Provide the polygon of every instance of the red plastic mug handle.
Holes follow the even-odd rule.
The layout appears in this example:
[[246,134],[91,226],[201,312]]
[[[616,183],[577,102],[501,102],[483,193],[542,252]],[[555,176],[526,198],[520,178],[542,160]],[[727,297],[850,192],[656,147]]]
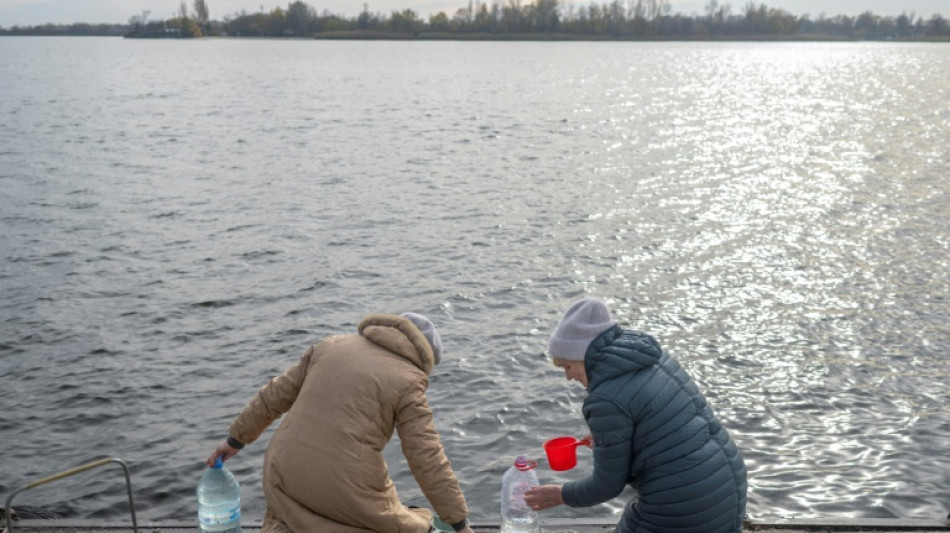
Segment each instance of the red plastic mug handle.
[[589,434],[581,439],[578,440],[577,445],[584,445],[590,447],[592,443],[592,438]]

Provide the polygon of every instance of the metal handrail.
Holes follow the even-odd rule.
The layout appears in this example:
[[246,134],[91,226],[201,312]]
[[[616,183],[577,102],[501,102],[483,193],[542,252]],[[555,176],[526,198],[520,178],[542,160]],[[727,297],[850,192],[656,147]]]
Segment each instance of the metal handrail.
[[11,511],[11,504],[14,496],[20,492],[30,489],[101,466],[105,465],[111,462],[118,463],[123,469],[125,476],[132,521],[133,530],[138,533],[137,521],[136,520],[129,470],[124,461],[116,458],[106,458],[83,465],[34,481],[16,490],[8,496],[5,502],[5,511],[6,533],[13,533]]

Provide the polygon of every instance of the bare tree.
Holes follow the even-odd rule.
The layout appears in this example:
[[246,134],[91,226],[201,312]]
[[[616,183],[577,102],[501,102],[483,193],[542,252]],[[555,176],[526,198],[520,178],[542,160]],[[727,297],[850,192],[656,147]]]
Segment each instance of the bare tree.
[[301,0],[297,0],[288,5],[286,13],[287,24],[295,35],[302,36],[311,33],[311,25],[316,16],[314,9]]
[[195,15],[199,23],[204,24],[208,23],[209,17],[209,12],[207,4],[204,0],[194,0],[194,9]]
[[129,21],[130,26],[132,26],[134,32],[140,32],[144,33],[147,26],[147,22],[150,11],[144,9],[141,15],[135,15],[130,18]]

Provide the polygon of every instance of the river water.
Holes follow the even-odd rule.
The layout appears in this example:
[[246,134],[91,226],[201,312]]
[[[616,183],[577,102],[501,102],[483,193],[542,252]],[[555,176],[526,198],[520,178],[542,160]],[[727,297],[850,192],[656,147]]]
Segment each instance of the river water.
[[[621,323],[652,333],[691,373],[742,449],[749,468],[750,516],[943,518],[950,509],[950,401],[950,47],[941,43],[588,43],[340,42],[213,39],[186,41],[0,37],[0,381],[0,495],[57,471],[112,455],[128,461],[141,519],[194,520],[195,490],[206,457],[252,393],[325,335],[351,332],[366,313],[412,310],[427,314],[440,326],[447,352],[428,389],[438,428],[476,518],[498,519],[501,476],[518,453],[541,459],[541,482],[562,482],[584,476],[591,464],[590,450],[580,450],[578,468],[561,474],[547,469],[540,443],[549,437],[586,432],[580,409],[585,394],[544,357],[548,333],[566,306],[584,294],[607,299]],[[24,493],[14,503],[43,505],[70,517],[122,519],[128,512],[121,473],[104,468]],[[259,469],[269,432],[228,463],[242,483],[246,521],[263,516]],[[418,506],[426,503],[393,441],[385,453],[403,499]],[[548,518],[617,515],[630,493],[597,508],[548,510]]]

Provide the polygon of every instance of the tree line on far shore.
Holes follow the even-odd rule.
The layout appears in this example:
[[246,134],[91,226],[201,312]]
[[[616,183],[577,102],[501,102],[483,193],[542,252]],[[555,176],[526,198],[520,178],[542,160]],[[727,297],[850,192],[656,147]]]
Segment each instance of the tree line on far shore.
[[937,13],[927,18],[911,13],[893,17],[876,15],[869,11],[856,16],[795,16],[783,10],[749,2],[739,11],[718,0],[708,0],[703,14],[685,15],[672,12],[669,0],[612,0],[606,3],[563,4],[556,0],[539,0],[525,4],[518,0],[490,3],[474,0],[451,14],[440,12],[423,19],[411,8],[384,14],[371,12],[365,3],[359,16],[348,18],[317,9],[300,0],[267,12],[241,12],[212,21],[206,0],[194,0],[191,10],[183,0],[174,18],[150,21],[148,10],[131,17],[128,24],[86,24],[0,27],[0,35],[120,35],[145,38],[221,36],[287,38],[418,39],[522,39],[685,40],[800,39],[879,40],[950,40],[950,23]]

